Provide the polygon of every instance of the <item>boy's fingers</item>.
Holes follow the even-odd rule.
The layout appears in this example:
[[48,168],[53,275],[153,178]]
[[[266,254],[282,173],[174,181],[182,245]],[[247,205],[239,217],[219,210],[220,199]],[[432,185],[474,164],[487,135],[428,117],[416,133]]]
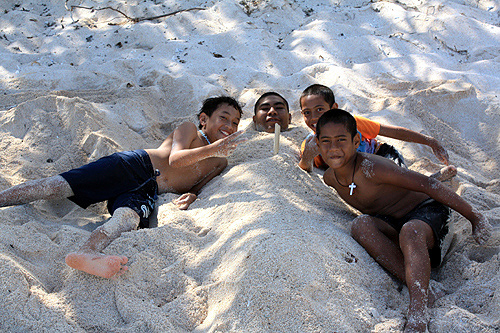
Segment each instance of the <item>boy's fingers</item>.
[[446,165],[449,165],[449,157],[447,151],[442,147],[440,147],[436,149],[435,148],[434,152],[437,158]]
[[238,145],[249,140],[248,138],[239,138],[234,141],[232,142],[237,145]]

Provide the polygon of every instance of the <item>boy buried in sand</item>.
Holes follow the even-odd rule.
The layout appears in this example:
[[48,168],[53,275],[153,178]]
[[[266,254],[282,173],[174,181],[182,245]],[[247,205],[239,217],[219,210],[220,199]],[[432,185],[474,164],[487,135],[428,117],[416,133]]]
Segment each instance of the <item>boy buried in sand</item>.
[[0,192],[0,207],[18,205],[42,199],[55,199],[68,198],[83,208],[97,202],[108,200],[108,209],[112,215],[109,221],[92,232],[89,238],[78,251],[66,255],[66,262],[70,267],[105,278],[114,278],[124,273],[129,268],[125,265],[128,260],[126,256],[105,255],[100,252],[122,233],[136,229],[138,225],[147,228],[149,215],[153,211],[157,194],[166,192],[185,193],[174,202],[182,209],[186,209],[196,198],[196,194],[206,183],[219,174],[228,165],[225,156],[231,153],[242,140],[237,138],[241,133],[236,133],[242,113],[239,103],[232,98],[221,96],[205,100],[199,114],[200,130],[191,122],[182,123],[158,148],[115,153],[91,163],[56,176],[24,183]]
[[[356,120],[358,134],[361,138],[358,150],[360,152],[373,153],[390,159],[400,166],[406,167],[404,160],[400,153],[391,145],[384,143],[377,142],[375,138],[379,135],[409,142],[414,142],[427,145],[431,148],[438,159],[446,165],[450,164],[447,152],[436,139],[410,130],[406,128],[382,124],[360,116],[353,116]],[[316,124],[320,116],[326,111],[331,109],[338,108],[333,91],[324,85],[314,84],[305,89],[300,98],[301,113],[303,114],[305,123],[313,131],[302,143],[299,165],[303,170],[312,171],[313,166],[324,170],[328,167],[319,154],[315,139]],[[442,181],[446,180],[456,175],[456,168],[451,166],[431,175]]]
[[254,113],[253,120],[256,130],[270,133],[274,133],[275,129],[275,124],[278,123],[283,131],[287,130],[291,120],[291,115],[289,112],[289,106],[287,101],[279,94],[275,92],[265,92],[256,102],[254,108]]
[[460,213],[471,222],[473,236],[479,244],[485,243],[490,236],[491,228],[487,220],[464,200],[435,178],[428,177],[399,166],[385,158],[371,154],[357,152],[360,141],[354,117],[346,111],[335,109],[323,113],[316,125],[316,140],[320,152],[329,168],[324,174],[324,180],[326,184],[333,187],[344,201],[364,214],[354,220],[351,229],[352,236],[377,262],[406,284],[409,290],[410,301],[405,332],[425,332],[428,321],[427,314],[428,293],[431,267],[437,267],[441,261],[440,244],[447,231],[447,222],[450,212],[448,206]]

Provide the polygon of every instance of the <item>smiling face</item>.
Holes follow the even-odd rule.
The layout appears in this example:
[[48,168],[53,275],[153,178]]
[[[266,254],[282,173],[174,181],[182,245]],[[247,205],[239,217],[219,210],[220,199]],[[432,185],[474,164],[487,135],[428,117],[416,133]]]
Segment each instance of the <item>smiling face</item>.
[[353,137],[351,133],[349,132],[344,124],[330,122],[323,125],[319,136],[317,139],[317,143],[322,157],[331,169],[337,169],[346,165],[355,155],[360,142],[358,134]]
[[308,127],[316,133],[316,125],[319,118],[323,113],[331,109],[339,108],[336,102],[331,106],[326,102],[322,96],[318,95],[307,95],[300,98],[301,111],[305,122]]
[[202,127],[202,131],[206,134],[210,141],[210,142],[214,142],[227,136],[237,131],[241,116],[240,117],[240,112],[233,107],[225,103],[223,103],[217,107],[214,111],[211,116],[207,116],[206,114],[202,112],[199,117],[199,120]]
[[274,95],[269,95],[257,103],[259,103],[256,107],[256,112],[253,118],[253,120],[256,126],[257,130],[266,132],[270,133],[274,133],[275,125],[276,122],[281,126],[281,130],[286,130],[288,127],[291,120],[291,115],[288,110],[286,102],[281,97]]

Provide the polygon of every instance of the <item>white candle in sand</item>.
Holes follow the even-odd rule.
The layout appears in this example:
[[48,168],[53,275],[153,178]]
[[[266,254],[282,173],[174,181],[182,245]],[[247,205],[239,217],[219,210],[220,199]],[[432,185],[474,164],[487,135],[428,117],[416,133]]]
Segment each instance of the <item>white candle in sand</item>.
[[279,150],[279,146],[280,130],[281,127],[280,126],[278,123],[275,123],[275,127],[274,148],[274,155],[278,154]]

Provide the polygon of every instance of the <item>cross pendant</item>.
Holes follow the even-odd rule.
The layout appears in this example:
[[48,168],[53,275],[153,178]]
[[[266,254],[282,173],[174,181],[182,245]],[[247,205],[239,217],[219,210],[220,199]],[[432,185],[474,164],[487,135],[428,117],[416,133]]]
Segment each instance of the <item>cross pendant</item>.
[[351,183],[348,187],[350,188],[350,194],[348,195],[352,195],[354,190],[356,187],[357,186],[353,183],[355,182]]

